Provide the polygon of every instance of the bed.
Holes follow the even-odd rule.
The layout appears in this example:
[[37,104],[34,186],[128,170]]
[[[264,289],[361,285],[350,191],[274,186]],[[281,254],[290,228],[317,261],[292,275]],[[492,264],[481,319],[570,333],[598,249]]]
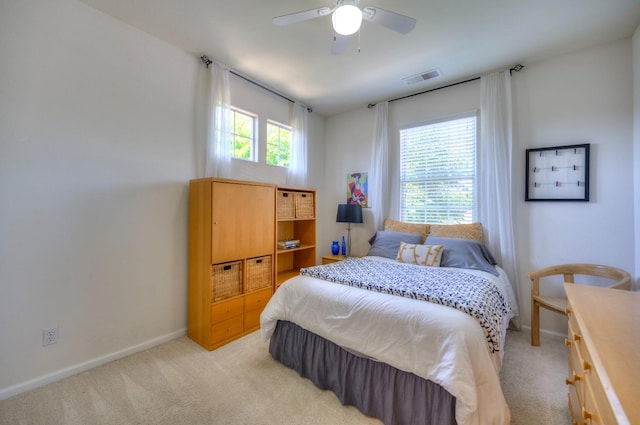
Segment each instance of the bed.
[[[300,275],[285,282],[276,292],[261,315],[261,333],[273,357],[313,381],[318,387],[334,391],[343,404],[354,405],[367,415],[379,418],[385,425],[403,425],[423,423],[468,425],[483,424],[510,424],[510,413],[501,389],[499,376],[507,327],[518,311],[509,281],[486,248],[478,241],[401,232],[383,231],[375,233],[368,256],[302,270]],[[427,260],[438,264],[425,266]]]

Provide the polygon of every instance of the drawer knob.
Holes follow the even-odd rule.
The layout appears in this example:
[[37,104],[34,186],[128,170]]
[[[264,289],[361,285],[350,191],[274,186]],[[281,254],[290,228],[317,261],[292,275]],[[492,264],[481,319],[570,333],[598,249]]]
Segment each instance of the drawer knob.
[[567,307],[564,311],[565,315],[569,316],[571,314],[571,310]]
[[578,334],[574,334],[574,339],[577,343],[578,342],[583,338]]
[[592,413],[588,411],[583,407],[582,406],[582,411],[583,417],[586,421],[586,419],[591,419],[593,415]]
[[572,372],[574,382],[576,381],[580,381],[581,379],[581,377],[575,373],[575,371],[573,371],[573,374]]
[[591,365],[585,361],[583,361],[583,368],[586,374],[587,373],[591,370]]
[[569,340],[571,339],[566,338],[565,337],[564,342],[566,346],[570,346],[571,345],[573,341]]
[[565,378],[565,385],[575,385],[575,382],[569,379],[570,378]]

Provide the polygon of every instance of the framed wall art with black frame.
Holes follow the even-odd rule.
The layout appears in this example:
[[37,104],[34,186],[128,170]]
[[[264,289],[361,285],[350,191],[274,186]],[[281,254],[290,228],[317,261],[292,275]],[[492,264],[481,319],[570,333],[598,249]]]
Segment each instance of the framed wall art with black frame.
[[526,151],[526,168],[525,201],[589,201],[589,174],[590,144],[580,144],[562,146],[528,149]]

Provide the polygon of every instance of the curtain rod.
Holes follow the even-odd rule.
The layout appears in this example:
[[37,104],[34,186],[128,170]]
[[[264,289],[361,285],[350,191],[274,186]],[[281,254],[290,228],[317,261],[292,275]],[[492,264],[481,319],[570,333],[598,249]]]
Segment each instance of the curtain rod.
[[[458,85],[463,84],[474,81],[480,80],[481,77],[475,77],[466,80],[454,83],[439,87],[423,91],[388,100],[388,102],[392,102],[396,101],[401,100],[415,96],[424,94],[446,88],[452,87]],[[517,72],[521,71],[524,67],[524,66],[520,64],[516,64],[515,66],[509,69],[510,73]],[[377,104],[371,103],[367,105],[369,109],[373,108]]]
[[[253,80],[230,69],[229,68],[229,72],[235,76],[240,78],[246,81],[259,87],[264,90],[276,95],[292,103],[296,103],[295,101],[280,93],[258,82]],[[214,62],[204,54],[200,58],[203,64],[205,64],[207,68]],[[313,108],[306,107],[307,111],[311,113]]]

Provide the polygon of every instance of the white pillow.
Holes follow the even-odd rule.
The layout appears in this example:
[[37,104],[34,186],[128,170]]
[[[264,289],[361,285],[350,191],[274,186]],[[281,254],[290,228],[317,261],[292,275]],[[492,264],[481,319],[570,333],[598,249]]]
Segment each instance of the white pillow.
[[401,242],[398,252],[396,260],[400,262],[408,263],[427,266],[439,267],[440,265],[442,254],[444,250],[444,245],[432,245],[412,244]]

